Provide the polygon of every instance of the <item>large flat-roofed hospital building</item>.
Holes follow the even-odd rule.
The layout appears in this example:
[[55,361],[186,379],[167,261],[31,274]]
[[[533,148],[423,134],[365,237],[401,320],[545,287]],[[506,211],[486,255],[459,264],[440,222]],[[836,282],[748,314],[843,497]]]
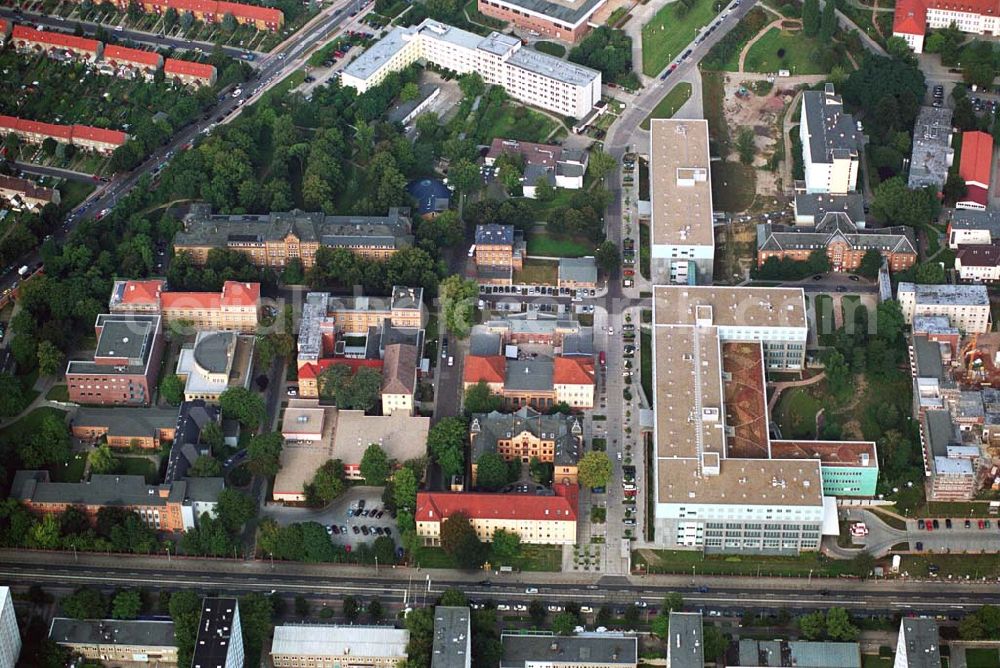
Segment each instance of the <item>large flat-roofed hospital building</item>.
[[711,285],[713,276],[714,248],[713,209],[709,160],[708,125],[706,120],[658,120],[651,121],[650,140],[651,241],[651,267],[653,282],[664,284]]
[[495,32],[485,37],[427,19],[418,25],[410,27],[397,27],[353,61],[341,73],[341,83],[362,93],[382,82],[388,74],[401,70],[418,61],[424,61],[460,74],[478,72],[486,83],[502,86],[513,99],[566,116],[583,119],[601,98],[601,72],[521,46],[521,41],[514,37]]
[[819,549],[823,533],[838,533],[835,495],[868,497],[875,492],[871,470],[878,476],[874,442],[800,443],[772,440],[768,420],[765,372],[803,370],[808,327],[804,292],[798,288],[763,288],[708,286],[655,286],[653,297],[654,442],[655,542],[665,548],[767,554],[791,554]]

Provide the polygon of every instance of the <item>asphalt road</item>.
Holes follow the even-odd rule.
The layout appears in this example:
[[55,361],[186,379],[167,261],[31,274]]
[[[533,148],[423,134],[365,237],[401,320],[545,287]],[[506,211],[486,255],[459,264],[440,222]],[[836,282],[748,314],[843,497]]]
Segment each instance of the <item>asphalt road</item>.
[[[104,25],[105,29],[109,31],[120,41],[128,41],[145,44],[160,48],[185,49],[189,50],[199,48],[207,52],[214,51],[215,43],[190,40],[128,29],[117,30],[114,26]],[[93,35],[101,24],[74,20],[68,20],[33,12],[16,11],[11,8],[0,8],[0,16],[23,24],[42,25],[52,31],[72,32],[78,24],[82,26],[85,35]],[[222,47],[224,54],[234,57],[240,57],[247,52],[244,48]]]
[[[450,587],[460,588],[473,601],[525,602],[535,599],[555,603],[573,600],[585,605],[644,603],[654,608],[668,591],[680,591],[689,607],[734,610],[768,608],[823,609],[834,606],[873,613],[877,612],[955,614],[1000,600],[994,585],[883,581],[810,581],[807,586],[794,586],[785,581],[772,584],[769,580],[674,577],[652,577],[635,580],[608,577],[583,585],[556,573],[523,574],[535,576],[529,594],[521,575],[499,575],[483,581],[482,574],[442,573],[381,566],[376,577],[375,567],[316,567],[305,569],[296,564],[291,567],[311,573],[289,573],[287,564],[270,565],[268,561],[211,563],[213,573],[198,569],[203,560],[178,560],[146,570],[128,563],[129,558],[114,558],[122,566],[91,566],[81,562],[95,560],[94,555],[79,555],[80,563],[72,563],[73,554],[58,555],[5,553],[0,568],[0,578],[25,584],[94,584],[107,587],[122,585],[172,589],[223,590],[232,593],[276,591],[320,595],[378,595],[386,598],[401,597],[415,586],[434,597]],[[47,563],[53,555],[62,557],[57,565]]]
[[38,175],[90,183],[94,183],[94,178],[92,175],[65,169],[37,165],[15,161],[13,164],[17,169],[30,174]]
[[[321,18],[300,31],[286,42],[280,53],[274,52],[258,60],[256,78],[242,85],[242,94],[234,99],[227,88],[222,99],[194,123],[180,130],[168,143],[150,156],[138,167],[129,173],[117,176],[109,183],[103,184],[90,198],[80,205],[53,235],[57,243],[64,241],[77,222],[93,216],[105,209],[110,209],[137,184],[142,177],[150,173],[172,155],[194,140],[202,131],[217,123],[230,121],[240,113],[244,104],[253,102],[297,69],[302,67],[310,50],[331,36],[348,22],[348,8],[356,6],[357,0],[333,4],[320,14]],[[19,279],[15,268],[23,265],[33,266],[42,260],[37,250],[13,263],[14,269],[0,277],[0,290],[10,287]],[[256,94],[252,90],[257,86],[263,86]]]

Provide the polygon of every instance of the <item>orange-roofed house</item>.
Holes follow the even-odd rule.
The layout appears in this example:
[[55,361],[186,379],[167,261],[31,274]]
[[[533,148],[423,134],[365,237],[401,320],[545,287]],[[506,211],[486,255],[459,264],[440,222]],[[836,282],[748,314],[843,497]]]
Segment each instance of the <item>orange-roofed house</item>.
[[502,394],[505,382],[506,362],[504,356],[477,356],[469,355],[464,358],[463,385],[466,390],[480,382],[485,382],[493,394]]
[[274,31],[282,27],[284,20],[283,12],[274,8],[257,6],[248,4],[220,1],[218,5],[218,9],[222,16],[228,13],[233,15],[239,24],[252,24],[259,30],[265,30]]
[[557,403],[565,403],[574,408],[593,408],[594,404],[595,382],[595,372],[592,358],[580,357],[567,357],[559,356],[554,359],[553,382]]
[[11,22],[1,19],[0,20],[0,47],[5,46],[10,37],[11,33],[12,26]]
[[213,86],[217,80],[217,69],[212,65],[169,58],[164,63],[164,74],[169,79],[186,86]]
[[956,208],[979,210],[986,210],[988,203],[988,193],[991,177],[993,157],[993,139],[990,134],[979,131],[963,132],[962,149],[959,170],[959,174],[966,183],[967,191],[966,196],[956,203]]
[[299,395],[304,398],[318,398],[320,390],[320,375],[332,365],[343,365],[351,368],[352,373],[356,373],[359,368],[366,367],[374,369],[381,372],[384,364],[383,360],[377,359],[367,359],[339,357],[335,358],[327,358],[314,362],[306,363],[298,368],[298,379]]
[[121,131],[104,129],[90,126],[75,124],[72,128],[72,143],[78,147],[98,152],[104,154],[109,154],[119,147],[125,144],[128,138],[127,134]]
[[182,324],[197,331],[218,330],[237,331],[247,333],[255,332],[259,323],[260,301],[260,284],[226,281],[220,293],[198,292],[166,292],[164,280],[126,281],[115,281],[108,307],[112,313],[153,313],[162,315],[167,324]]
[[418,492],[415,517],[417,534],[427,546],[440,546],[441,525],[458,512],[467,515],[480,540],[490,542],[496,530],[503,529],[519,534],[522,543],[560,545],[575,543],[578,508],[578,487],[573,484],[558,484],[553,487],[554,495],[438,492]]
[[75,59],[93,63],[101,58],[103,47],[102,42],[95,40],[59,32],[47,31],[41,31],[27,26],[15,25],[12,30],[11,40],[16,50],[23,53],[30,52],[46,54],[50,58],[61,60]]
[[9,116],[0,116],[0,134],[14,133],[27,143],[39,144],[48,138],[64,143],[76,145],[81,148],[107,154],[125,143],[129,136],[123,132],[80,125],[61,125],[27,120]]
[[481,382],[485,382],[491,392],[502,396],[507,406],[513,409],[529,406],[543,412],[559,403],[565,403],[574,408],[592,408],[594,404],[594,366],[590,359],[559,356],[555,358],[506,359],[502,356],[467,356],[464,361],[463,386],[465,390]]
[[902,37],[913,50],[918,53],[922,52],[924,39],[927,29],[943,29],[954,23],[961,32],[981,35],[985,34],[996,35],[1000,29],[1000,4],[995,0],[898,0],[895,7],[893,35]]
[[[260,30],[275,31],[284,25],[284,13],[277,9],[252,5],[243,3],[225,2],[214,0],[141,0],[145,12],[161,14],[171,7],[181,14],[189,12],[198,20],[208,23],[221,22],[225,14],[231,14],[239,24],[249,24]],[[129,0],[116,0],[119,7],[127,7]]]
[[915,53],[922,53],[927,21],[927,8],[924,0],[897,0],[895,8],[893,27],[893,36],[902,37]]
[[104,48],[101,66],[102,72],[127,79],[133,79],[141,77],[147,80],[152,80],[155,74],[163,65],[163,56],[154,52],[108,44]]

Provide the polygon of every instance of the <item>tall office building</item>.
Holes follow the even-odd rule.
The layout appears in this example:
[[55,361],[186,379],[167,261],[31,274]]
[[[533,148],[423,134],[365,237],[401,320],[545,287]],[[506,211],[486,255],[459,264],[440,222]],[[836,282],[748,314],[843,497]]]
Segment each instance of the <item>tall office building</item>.
[[16,665],[21,649],[21,640],[10,590],[8,586],[1,586],[0,591],[0,668],[12,668]]

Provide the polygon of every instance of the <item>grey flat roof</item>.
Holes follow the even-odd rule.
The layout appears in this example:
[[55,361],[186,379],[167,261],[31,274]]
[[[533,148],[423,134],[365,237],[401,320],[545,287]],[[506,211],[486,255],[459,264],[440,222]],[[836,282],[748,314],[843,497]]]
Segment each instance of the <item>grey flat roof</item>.
[[941,344],[935,341],[931,341],[926,335],[915,335],[912,339],[917,376],[926,378],[931,377],[939,379],[945,379],[944,368],[941,351]]
[[947,457],[947,449],[950,444],[960,442],[957,437],[957,429],[948,410],[929,410],[924,413],[927,427],[927,436],[928,444],[932,454],[936,457]]
[[851,193],[840,195],[836,195],[825,193],[797,193],[794,199],[795,212],[797,216],[812,216],[817,224],[827,212],[843,212],[856,224],[864,222],[866,217],[864,211],[864,199],[862,193]]
[[127,621],[111,619],[93,620],[81,620],[57,617],[52,620],[49,633],[49,639],[60,644],[83,645],[89,644],[122,645],[141,647],[176,648],[177,644],[174,635],[174,625],[172,621],[131,620]]
[[580,86],[588,84],[600,75],[598,71],[527,48],[519,48],[505,61],[510,65],[515,66],[530,72],[573,85]]
[[499,355],[501,351],[501,338],[499,334],[492,333],[478,326],[472,330],[470,341],[470,349],[469,354],[473,356],[490,356]]
[[431,662],[431,668],[465,668],[470,665],[471,657],[468,648],[470,637],[470,608],[455,606],[437,606],[434,610],[434,629],[433,650]]
[[498,245],[512,245],[514,241],[514,229],[513,225],[485,224],[487,225],[477,225],[475,232],[475,240],[476,244]]
[[904,637],[906,646],[906,664],[908,668],[941,668],[941,662],[939,635],[937,623],[932,619],[904,617],[901,621],[900,632]]
[[956,305],[968,305],[989,306],[989,298],[986,286],[980,285],[915,284],[907,282],[900,282],[896,293],[911,292],[915,293],[915,301],[917,305],[937,304]]
[[540,391],[551,390],[553,386],[554,363],[552,359],[546,358],[527,360],[510,360],[507,364],[505,384],[505,390],[524,391]]
[[167,429],[176,427],[178,420],[178,410],[174,408],[138,407],[134,408],[126,407],[105,408],[97,407],[79,407],[72,419],[74,426],[106,427],[112,436],[148,436],[160,429]]
[[912,155],[909,172],[908,188],[914,189],[926,186],[942,187],[946,179],[950,161],[953,160],[954,152],[950,145],[952,130],[952,109],[945,107],[937,108],[930,106],[921,106],[915,123]]
[[862,664],[859,644],[852,642],[823,642],[789,641],[788,646],[792,660],[792,665],[798,668],[860,668]]
[[570,280],[578,282],[583,282],[596,283],[597,279],[597,269],[595,259],[591,256],[579,258],[560,258],[558,266],[558,276],[559,280]]
[[860,141],[853,117],[843,112],[843,104],[841,98],[834,94],[833,84],[827,84],[824,91],[807,91],[803,93],[803,100],[809,133],[809,153],[813,163],[829,163],[835,157],[845,157],[859,150]]
[[667,668],[704,668],[703,630],[702,617],[700,613],[686,613],[670,611],[669,618],[667,652]]
[[124,358],[129,361],[126,365],[118,365],[90,360],[70,360],[67,365],[67,373],[123,374],[140,375],[144,373],[154,346],[160,320],[160,315],[124,314],[99,314],[96,323],[102,329],[93,358]]
[[996,238],[1000,235],[1000,211],[980,211],[974,210],[954,209],[951,220],[949,224],[952,229],[988,229],[991,233],[991,237]]
[[233,331],[221,331],[208,333],[195,342],[194,353],[195,359],[202,368],[212,373],[225,373],[229,366],[229,352],[235,341],[237,333]]
[[558,636],[546,634],[517,634],[504,632],[501,637],[502,651],[501,668],[523,668],[530,663],[537,665],[544,662],[563,663],[574,665],[590,663],[599,664],[633,666],[637,663],[637,641],[634,636],[612,633],[587,633],[571,636]]
[[591,16],[600,6],[604,4],[605,0],[582,0],[575,2],[564,0],[500,0],[502,4],[520,8],[543,15],[574,26]]

